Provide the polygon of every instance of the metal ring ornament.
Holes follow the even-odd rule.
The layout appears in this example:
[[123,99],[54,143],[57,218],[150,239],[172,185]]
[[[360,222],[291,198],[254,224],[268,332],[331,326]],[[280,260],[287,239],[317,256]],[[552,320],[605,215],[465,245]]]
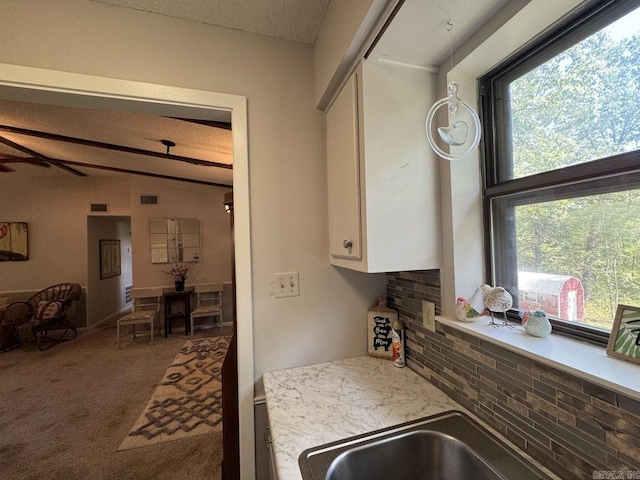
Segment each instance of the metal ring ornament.
[[[457,101],[455,105],[452,100],[453,96],[451,94],[449,97],[443,98],[434,103],[427,115],[426,122],[426,133],[429,144],[434,151],[440,156],[450,161],[460,160],[469,156],[479,145],[481,134],[481,125],[478,115],[472,107],[462,100],[455,97]],[[456,112],[460,103],[469,113],[473,120],[475,131],[475,135],[473,141],[468,150],[460,154],[455,155],[444,151],[437,145],[432,133],[432,121],[438,109],[444,105],[448,105],[450,111]],[[457,92],[457,84],[455,87]],[[451,86],[449,91],[451,92]]]

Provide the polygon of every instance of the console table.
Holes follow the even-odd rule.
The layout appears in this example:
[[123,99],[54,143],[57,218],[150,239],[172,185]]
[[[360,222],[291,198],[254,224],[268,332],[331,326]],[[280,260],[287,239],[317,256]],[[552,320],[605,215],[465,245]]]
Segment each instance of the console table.
[[170,292],[164,293],[165,311],[165,320],[164,337],[166,338],[168,333],[171,333],[172,323],[173,318],[175,320],[184,319],[185,331],[185,335],[189,334],[190,326],[190,302],[191,292]]

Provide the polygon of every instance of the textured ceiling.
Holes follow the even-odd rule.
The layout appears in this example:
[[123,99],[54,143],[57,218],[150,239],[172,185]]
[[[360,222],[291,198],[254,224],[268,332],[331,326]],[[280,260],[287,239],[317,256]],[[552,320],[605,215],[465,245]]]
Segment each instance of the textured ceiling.
[[260,34],[308,44],[314,44],[330,0],[92,0],[100,3],[129,8],[197,22]]
[[372,61],[389,61],[430,68],[436,70],[450,59],[450,52],[457,48],[502,8],[507,4],[509,0],[404,0],[403,4],[368,58]]
[[[139,172],[173,178],[228,185],[232,185],[232,168],[217,167],[213,164],[233,165],[232,132],[227,128],[218,128],[182,120],[164,117],[131,113],[0,100],[0,137],[50,159],[62,161],[74,169],[91,176],[112,173],[99,167],[105,167],[133,173]],[[54,167],[45,169],[40,166],[27,163],[4,163],[0,161],[2,165],[16,172],[2,175],[13,175],[21,172],[30,175],[49,174],[62,171]],[[0,142],[0,160],[4,156],[29,158],[33,155]],[[97,143],[115,145],[130,149],[137,149],[152,152],[158,156],[143,155],[131,152],[98,147]],[[172,155],[183,159],[166,157],[166,146],[161,143],[164,138],[173,141],[176,145],[169,150]],[[57,140],[58,135],[90,142],[86,144]],[[43,136],[28,134],[25,130],[50,134]]]

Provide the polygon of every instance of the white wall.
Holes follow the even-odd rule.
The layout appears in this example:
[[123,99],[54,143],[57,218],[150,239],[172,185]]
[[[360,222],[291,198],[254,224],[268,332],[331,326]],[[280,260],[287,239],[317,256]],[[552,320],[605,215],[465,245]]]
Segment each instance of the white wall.
[[318,107],[325,112],[350,74],[357,66],[375,40],[376,36],[381,32],[387,19],[401,0],[344,0],[330,2],[317,37],[314,49],[315,91],[315,99]]
[[334,1],[329,3],[315,46],[315,97],[316,103],[320,103],[327,89],[331,85],[333,78],[344,59],[345,54],[350,47],[364,17],[372,4],[374,0],[353,0],[338,2]]
[[[130,216],[128,220],[121,220],[116,222],[117,238],[121,239],[121,264],[122,278],[119,282],[119,286],[122,295],[125,288],[132,284],[133,267],[132,256],[131,225],[131,219]],[[120,300],[120,306],[127,306],[131,303],[126,303],[126,297]]]
[[5,221],[27,222],[28,226],[28,260],[17,262],[0,262],[0,291],[15,291],[23,290],[36,291],[58,283],[71,282],[87,286],[87,257],[86,214],[88,206],[86,200],[86,181],[72,174],[52,172],[48,175],[39,175],[21,182],[17,174],[4,174],[2,188],[0,188],[0,220]]
[[[232,188],[218,187],[139,176],[131,176],[130,198],[132,219],[133,279],[135,288],[162,286],[173,287],[173,280],[166,272],[171,269],[169,264],[152,264],[149,237],[149,218],[195,218],[200,221],[201,239],[200,260],[194,268],[189,272],[186,285],[215,282],[231,282],[231,233],[229,216],[225,211],[223,202],[224,194]],[[140,195],[158,195],[158,205],[140,205]]]
[[[384,290],[384,277],[339,270],[327,264],[328,238],[327,231],[325,155],[323,114],[315,109],[313,77],[313,50],[310,46],[80,0],[58,0],[54,3],[35,0],[4,1],[0,25],[0,42],[12,47],[0,50],[0,63],[6,63],[241,95],[248,98],[248,119],[252,249],[255,376],[257,381],[265,371],[366,354],[366,310]],[[300,271],[301,296],[287,299],[273,299],[273,272]]]
[[[135,279],[135,286],[173,286],[173,281],[164,271],[168,265],[150,264],[148,219],[184,217],[201,219],[201,261],[193,270],[186,284],[220,281],[231,282],[231,264],[230,223],[221,200],[229,188],[211,186],[146,177],[130,177],[126,175],[77,177],[64,171],[48,170],[27,178],[17,174],[9,174],[0,191],[0,220],[27,222],[29,237],[29,260],[22,262],[0,262],[0,291],[35,291],[60,282],[76,282],[87,288],[86,325],[92,325],[124,309],[123,288]],[[121,239],[123,275],[102,280],[99,276],[99,239]],[[158,193],[159,205],[141,206],[139,199],[140,194]],[[106,214],[90,213],[90,203],[107,203],[110,209]],[[131,225],[114,222],[113,215],[130,217]]]

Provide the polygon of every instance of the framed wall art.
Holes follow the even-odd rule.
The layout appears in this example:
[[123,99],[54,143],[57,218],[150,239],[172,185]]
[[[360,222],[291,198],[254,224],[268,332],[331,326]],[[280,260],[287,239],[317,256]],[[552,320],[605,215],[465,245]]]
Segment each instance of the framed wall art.
[[100,279],[104,279],[121,275],[121,263],[120,240],[99,240],[100,244]]
[[625,305],[618,305],[614,323],[607,348],[607,354],[619,358],[640,364],[640,307],[629,306]]
[[28,246],[27,223],[21,222],[0,222],[0,261],[24,261],[28,260]]

